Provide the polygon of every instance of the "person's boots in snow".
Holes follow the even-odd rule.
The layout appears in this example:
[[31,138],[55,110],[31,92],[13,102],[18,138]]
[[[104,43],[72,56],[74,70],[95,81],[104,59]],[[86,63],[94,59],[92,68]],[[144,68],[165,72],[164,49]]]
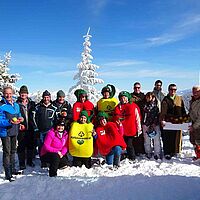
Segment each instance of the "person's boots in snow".
[[119,156],[115,156],[114,161],[114,166],[119,167],[120,167],[120,163],[121,157],[119,154]]
[[20,170],[22,170],[26,169],[25,160],[25,153],[24,152],[22,153],[18,153],[18,157]]
[[11,168],[9,167],[4,167],[5,173],[5,179],[10,181],[11,182],[15,180],[16,179],[13,179],[11,172]]
[[27,150],[27,165],[31,167],[35,167],[35,165],[33,161],[33,157],[34,153],[33,150]]

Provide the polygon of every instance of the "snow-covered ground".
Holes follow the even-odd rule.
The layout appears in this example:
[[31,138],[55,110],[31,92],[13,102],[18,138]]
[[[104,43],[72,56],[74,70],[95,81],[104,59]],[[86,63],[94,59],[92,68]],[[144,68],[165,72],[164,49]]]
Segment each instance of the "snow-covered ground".
[[[184,136],[183,141],[183,151],[179,158],[174,158],[169,161],[164,159],[157,161],[139,157],[135,163],[131,163],[127,160],[123,160],[120,168],[111,170],[111,169],[106,168],[106,165],[100,166],[95,166],[91,169],[71,167],[58,171],[58,177],[54,178],[48,177],[48,170],[39,168],[39,160],[36,160],[36,168],[28,168],[25,170],[23,175],[19,175],[16,177],[16,181],[10,183],[4,179],[4,174],[2,166],[2,159],[0,162],[0,200],[12,200],[16,199],[25,200],[41,199],[56,200],[64,199],[77,200],[97,200],[101,199],[110,200],[127,200],[144,199],[153,200],[157,199],[168,200],[200,200],[200,163],[191,161],[192,156],[194,155],[192,145],[189,143],[188,136]],[[2,149],[0,155],[2,158]]]

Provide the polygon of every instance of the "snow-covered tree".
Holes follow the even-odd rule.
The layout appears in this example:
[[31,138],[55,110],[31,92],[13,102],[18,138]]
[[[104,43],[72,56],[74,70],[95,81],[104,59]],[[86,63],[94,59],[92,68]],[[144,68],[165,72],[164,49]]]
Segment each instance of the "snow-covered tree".
[[17,87],[16,89],[15,84],[20,78],[20,75],[18,74],[10,74],[7,72],[11,69],[8,68],[9,62],[10,64],[11,55],[11,51],[7,53],[6,53],[4,57],[5,58],[4,60],[0,59],[0,94],[2,94],[3,88],[7,86],[11,86],[16,94],[17,91]]
[[104,81],[102,79],[96,78],[98,75],[98,73],[94,71],[100,67],[92,63],[93,58],[91,54],[92,51],[90,47],[91,45],[90,39],[92,36],[88,33],[90,32],[90,28],[89,28],[87,33],[84,37],[83,35],[84,41],[83,45],[84,49],[81,55],[82,56],[82,60],[77,66],[79,70],[79,72],[74,76],[74,80],[78,80],[77,84],[69,89],[69,98],[73,97],[72,96],[71,94],[77,89],[83,89],[87,91],[88,93],[88,97],[91,101],[95,103],[100,97],[99,93],[95,87],[93,86],[97,84],[102,84]]

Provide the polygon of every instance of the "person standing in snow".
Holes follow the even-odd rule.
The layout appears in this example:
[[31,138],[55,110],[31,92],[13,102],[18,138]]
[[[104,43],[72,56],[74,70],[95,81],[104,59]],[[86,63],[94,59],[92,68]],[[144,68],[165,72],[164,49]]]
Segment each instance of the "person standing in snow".
[[15,167],[15,157],[17,145],[16,143],[19,130],[19,124],[24,120],[22,116],[21,115],[19,105],[18,103],[14,102],[13,97],[13,88],[8,86],[3,89],[3,96],[1,101],[0,102],[0,133],[3,149],[3,165],[5,172],[5,176],[6,180],[12,181],[14,180],[12,176],[18,174],[18,172]]
[[90,121],[92,117],[93,116],[89,116],[87,111],[86,110],[82,110],[80,113],[80,116],[78,121],[76,121],[72,122],[69,134],[69,152],[72,157],[73,155],[73,166],[80,167],[84,164],[86,168],[91,168],[91,157],[93,154],[93,131],[94,127],[92,123]]
[[141,122],[140,110],[138,106],[135,103],[131,102],[130,101],[131,97],[130,93],[126,91],[121,91],[123,92],[120,92],[118,97],[120,102],[115,108],[114,115],[114,119],[118,124],[122,123],[124,130],[124,139],[126,143],[127,147],[127,151],[128,157],[130,160],[135,160],[136,155],[135,154],[135,150],[133,145],[133,141],[135,137],[137,137],[142,133]]
[[192,98],[190,102],[189,115],[192,121],[192,124],[189,128],[190,134],[190,141],[194,146],[195,153],[196,155],[194,159],[195,160],[200,159],[200,86],[198,85],[199,86],[194,86],[192,89]]
[[[31,100],[28,96],[28,90],[27,86],[24,85],[20,87],[19,96],[17,100],[18,105],[19,104],[22,117],[24,118],[24,121],[20,124],[18,138],[17,136],[18,144],[17,151],[20,169],[22,170],[26,168],[26,164],[29,166],[33,167],[36,165],[33,163],[34,149],[34,133],[35,125],[33,121],[33,113],[35,110],[35,102]],[[27,162],[25,162],[26,160],[27,158]]]
[[165,96],[165,95],[162,91],[162,81],[160,80],[156,80],[154,86],[153,92],[157,100],[159,111],[160,113],[161,111],[161,103]]
[[[36,105],[35,114],[35,120],[39,133],[40,137],[39,144],[39,152],[40,154],[40,150],[44,142],[45,137],[47,133],[53,126],[56,116],[56,109],[57,109],[53,104],[51,100],[51,94],[46,90],[43,92],[42,99],[39,104]],[[45,163],[41,163],[41,167],[46,167],[46,165]]]
[[[141,83],[137,82],[135,82],[133,86],[133,93],[131,93],[131,100],[129,101],[133,102],[138,105],[138,106],[140,110],[141,111],[143,110],[145,98],[145,94],[142,92],[141,91]],[[144,138],[143,134],[144,133],[140,134],[140,136],[133,139],[133,143],[135,150],[136,155],[145,154],[144,143]],[[143,118],[142,113],[142,111],[141,114],[141,118]]]
[[[72,109],[71,104],[67,101],[65,99],[65,93],[61,90],[60,89],[57,93],[57,97],[56,100],[53,101],[53,105],[57,108],[56,111],[56,118],[60,118],[61,116],[66,119],[65,120],[67,130],[69,130],[70,125],[72,121]],[[62,112],[63,110],[63,114]]]
[[57,120],[53,128],[47,132],[47,134],[45,138],[43,146],[42,146],[40,155],[41,157],[41,161],[44,163],[48,163],[50,164],[49,169],[49,176],[52,177],[58,176],[57,175],[57,170],[66,166],[67,165],[68,165],[67,153],[68,149],[68,134],[66,130],[65,129],[65,123],[61,120]]
[[94,113],[94,107],[93,103],[88,100],[87,97],[88,99],[87,92],[85,90],[81,89],[77,89],[74,93],[77,99],[77,100],[73,105],[73,121],[77,121],[79,120],[81,111],[83,110],[87,111],[89,117],[90,116]]
[[112,121],[113,115],[114,110],[115,108],[118,104],[118,100],[114,97],[115,93],[115,91],[116,91],[114,86],[110,84],[107,84],[106,86],[102,88],[101,93],[103,96],[97,103],[97,114],[100,111],[102,111],[108,114],[108,121]]
[[[186,113],[183,100],[182,101],[182,97],[177,95],[176,92],[177,88],[176,84],[170,84],[168,87],[168,92],[167,96],[165,96],[161,104],[161,111],[160,116],[161,126],[164,127],[165,125],[165,121],[172,120],[170,119],[175,119],[175,120],[180,117],[182,117],[187,114]],[[182,146],[182,131],[180,130],[163,130],[162,133],[163,149],[165,158],[169,160],[172,157],[181,152]]]
[[124,150],[126,148],[126,144],[124,141],[123,136],[119,133],[117,125],[113,122],[108,122],[108,117],[107,113],[100,111],[97,116],[98,121],[98,125],[94,134],[95,136],[97,147],[101,155],[106,157],[106,163],[110,166],[112,167],[113,165],[117,167],[121,166],[120,165],[120,161],[122,150]]
[[159,109],[157,105],[157,100],[153,92],[148,92],[145,96],[145,100],[144,107],[142,112],[144,117],[142,125],[144,137],[144,145],[147,158],[149,158],[149,160],[152,156],[152,145],[150,144],[153,144],[154,153],[154,157],[156,160],[161,158],[161,143],[160,138],[161,134],[159,124]]

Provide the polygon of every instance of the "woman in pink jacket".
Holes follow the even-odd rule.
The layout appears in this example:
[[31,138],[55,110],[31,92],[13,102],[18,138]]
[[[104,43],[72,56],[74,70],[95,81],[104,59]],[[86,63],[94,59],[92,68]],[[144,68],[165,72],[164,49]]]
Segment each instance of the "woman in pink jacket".
[[66,154],[68,150],[68,134],[66,130],[65,129],[65,124],[62,120],[58,120],[55,125],[55,127],[50,130],[47,134],[45,138],[45,140],[41,150],[41,162],[45,162],[50,164],[49,171],[49,176],[52,177],[57,176],[57,170],[67,165],[68,163],[67,155]]

